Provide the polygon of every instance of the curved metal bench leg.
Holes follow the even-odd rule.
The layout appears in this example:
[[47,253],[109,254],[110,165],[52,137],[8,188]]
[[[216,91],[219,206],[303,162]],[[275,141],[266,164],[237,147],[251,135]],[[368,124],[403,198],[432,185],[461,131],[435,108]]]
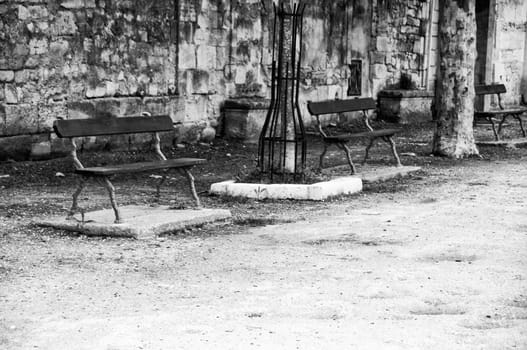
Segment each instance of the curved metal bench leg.
[[369,156],[369,152],[373,145],[375,141],[375,138],[371,138],[368,145],[365,150],[365,154],[364,158],[362,162],[362,164],[363,166],[366,162]]
[[348,163],[350,166],[351,170],[351,174],[354,175],[356,172],[356,168],[353,162],[351,157],[351,153],[349,148],[346,144],[342,143],[341,145],[343,150],[345,151]]
[[73,194],[73,196],[72,205],[70,210],[66,219],[69,220],[73,220],[75,214],[78,209],[78,198],[85,187],[87,180],[87,178],[83,177],[81,177],[77,188]]
[[123,223],[123,221],[120,214],[115,197],[115,188],[107,177],[102,177],[104,178],[100,179],[101,183],[105,186],[108,191],[110,199],[111,204],[115,215],[115,219],[114,223],[119,224],[119,223]]
[[496,141],[499,141],[499,135],[496,129],[495,123],[493,119],[491,118],[493,117],[487,117],[487,119],[490,123],[492,127],[492,128],[495,138]]
[[322,169],[323,167],[323,160],[327,152],[328,148],[327,142],[326,144],[324,141],[324,148],[322,154],[320,155],[319,162],[319,168]]
[[515,115],[514,117],[518,120],[521,130],[523,137],[526,137],[527,136],[523,123],[521,116],[522,115]]
[[191,194],[196,203],[196,205],[199,209],[201,206],[201,204],[195,188],[195,185],[194,178],[190,172],[190,170],[186,168],[182,170],[187,178],[189,185]]
[[163,176],[157,184],[156,187],[156,196],[157,200],[159,200],[161,195],[161,187],[165,182],[167,178],[166,174],[165,176]]
[[387,137],[383,138],[385,142],[386,142],[390,145],[392,153],[396,161],[397,167],[402,167],[402,164],[399,156],[397,152],[396,145],[392,137],[393,136],[385,136]]

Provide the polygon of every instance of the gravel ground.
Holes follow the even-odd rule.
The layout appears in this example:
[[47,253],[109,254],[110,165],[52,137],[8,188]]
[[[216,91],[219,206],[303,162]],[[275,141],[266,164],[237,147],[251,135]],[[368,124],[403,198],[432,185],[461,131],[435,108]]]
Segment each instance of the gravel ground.
[[[9,349],[324,349],[527,349],[527,150],[484,148],[481,159],[454,161],[429,156],[429,127],[404,134],[399,138],[404,164],[423,166],[423,171],[406,178],[368,186],[362,194],[319,203],[286,201],[282,202],[220,199],[202,194],[205,206],[228,208],[234,213],[233,223],[219,226],[212,225],[144,241],[77,236],[31,225],[32,218],[65,213],[75,179],[65,160],[0,164],[0,186],[0,348]],[[199,191],[205,191],[211,182],[242,175],[254,165],[254,148],[220,142],[212,146],[190,146],[178,153],[198,154],[211,160],[208,165],[196,170]],[[150,204],[155,201],[148,177],[125,177],[116,182],[120,203]],[[83,199],[83,206],[93,210],[107,204],[104,191],[92,185]],[[379,151],[373,154],[373,165],[383,165],[390,159]],[[89,156],[91,162],[113,161],[118,155]],[[165,190],[160,202],[173,201],[173,194]],[[336,151],[331,156],[335,165],[344,161]],[[189,200],[181,194],[178,201]],[[65,177],[55,176],[59,170]]]

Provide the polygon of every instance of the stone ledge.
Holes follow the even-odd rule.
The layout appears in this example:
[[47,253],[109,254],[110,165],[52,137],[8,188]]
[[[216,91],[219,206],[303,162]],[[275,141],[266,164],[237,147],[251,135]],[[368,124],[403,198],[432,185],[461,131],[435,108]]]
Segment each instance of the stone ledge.
[[491,147],[496,147],[517,148],[522,148],[527,147],[527,138],[516,138],[518,139],[497,140],[499,141],[494,140],[488,141],[476,141],[476,145],[478,146]]
[[385,90],[381,90],[379,93],[379,97],[405,98],[414,98],[427,97],[431,97],[435,96],[433,91],[421,90],[412,90],[392,89],[389,89]]
[[223,109],[240,109],[244,110],[263,109],[267,110],[270,105],[270,100],[266,99],[258,98],[241,98],[239,99],[232,99],[226,100],[223,106]]
[[361,173],[360,176],[365,184],[369,183],[385,181],[392,179],[406,176],[414,172],[421,170],[421,167],[413,166],[403,166],[401,167],[394,167],[373,169],[367,170]]
[[260,200],[267,199],[285,199],[304,200],[321,201],[333,197],[341,195],[351,195],[362,191],[362,180],[358,177],[352,176],[334,179],[330,181],[316,183],[308,185],[300,184],[264,184],[242,183],[236,183],[233,181],[228,181],[212,184],[210,193],[221,196],[240,197],[256,199]]

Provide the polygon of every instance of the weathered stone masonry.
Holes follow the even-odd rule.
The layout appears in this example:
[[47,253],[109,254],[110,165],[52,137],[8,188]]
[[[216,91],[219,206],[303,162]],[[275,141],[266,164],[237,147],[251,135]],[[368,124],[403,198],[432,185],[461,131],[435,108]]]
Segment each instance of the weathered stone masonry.
[[[142,112],[167,113],[178,123],[176,133],[167,136],[172,142],[210,140],[220,129],[222,104],[228,99],[259,97],[269,97],[270,42],[272,23],[272,0],[0,0],[0,159],[12,158],[21,159],[44,157],[65,151],[62,142],[51,133],[52,121],[57,118],[88,118],[112,115],[136,115]],[[422,9],[426,0],[403,1],[399,0],[315,0],[310,2],[304,21],[305,35],[301,102],[346,96],[349,74],[348,63],[356,58],[362,61],[362,96],[376,96],[380,89],[397,85],[402,71],[417,78],[423,69],[423,34],[425,13]],[[519,92],[519,86],[526,69],[523,62],[525,47],[525,14],[519,15],[525,5],[515,0],[491,0],[496,8],[496,26],[498,31],[507,31],[523,42],[506,44],[505,38],[499,37],[492,57],[494,61],[493,80],[506,82],[510,91]],[[114,147],[108,139],[85,140],[82,147]],[[305,120],[309,123],[309,115],[303,106]],[[510,9],[515,10],[513,19],[508,18]]]

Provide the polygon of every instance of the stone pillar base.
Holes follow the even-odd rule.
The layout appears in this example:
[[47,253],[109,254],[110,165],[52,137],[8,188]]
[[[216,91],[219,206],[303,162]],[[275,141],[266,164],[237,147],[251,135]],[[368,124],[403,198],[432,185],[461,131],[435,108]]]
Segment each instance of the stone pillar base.
[[422,90],[384,90],[379,93],[379,105],[380,111],[379,118],[386,121],[404,124],[411,124],[432,121],[432,112],[431,108],[433,99],[434,97],[433,92]]
[[237,99],[227,100],[223,106],[224,116],[224,135],[228,138],[238,139],[245,143],[258,144],[260,134],[267,115],[270,103],[270,100],[253,98],[243,98],[241,99]]

